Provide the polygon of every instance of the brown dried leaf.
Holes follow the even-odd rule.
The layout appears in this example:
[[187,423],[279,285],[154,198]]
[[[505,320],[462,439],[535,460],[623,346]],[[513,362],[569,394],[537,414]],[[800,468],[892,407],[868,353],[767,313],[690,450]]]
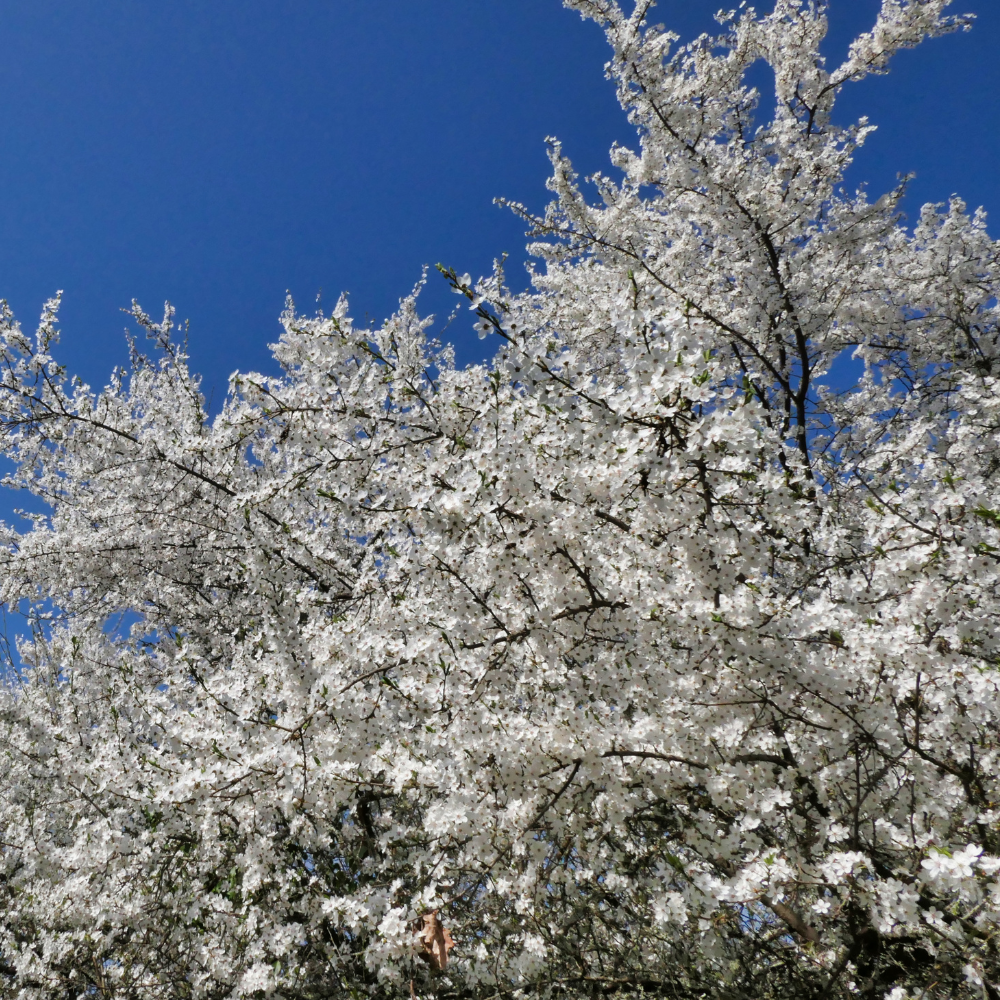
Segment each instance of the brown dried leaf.
[[454,942],[448,929],[443,925],[438,917],[438,910],[423,914],[418,925],[420,937],[421,950],[419,956],[438,972],[446,967],[448,960],[448,953],[454,946]]

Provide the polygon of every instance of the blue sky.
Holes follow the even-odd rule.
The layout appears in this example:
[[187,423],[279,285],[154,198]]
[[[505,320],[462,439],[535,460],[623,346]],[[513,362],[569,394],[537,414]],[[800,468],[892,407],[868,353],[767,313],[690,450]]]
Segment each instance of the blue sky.
[[[634,139],[602,70],[608,53],[601,32],[553,0],[285,0],[5,0],[0,9],[0,291],[29,328],[48,294],[64,288],[62,360],[96,386],[126,357],[121,309],[134,297],[154,315],[168,297],[190,324],[191,355],[216,403],[233,368],[271,369],[266,344],[275,339],[286,288],[309,310],[319,294],[327,308],[347,289],[355,316],[381,320],[418,279],[422,265],[440,261],[479,275],[504,251],[514,282],[522,282],[523,224],[491,203],[502,195],[541,209],[547,199],[544,136],[557,135],[582,172],[605,168],[610,143]],[[927,43],[897,59],[893,73],[847,89],[840,106],[841,121],[865,113],[879,126],[849,178],[880,194],[900,172],[917,171],[906,209],[959,192],[970,204],[1000,212],[997,164],[1000,147],[1000,4],[995,0],[957,0],[954,10],[979,14],[975,31]],[[852,33],[871,25],[878,0],[832,0],[829,58],[842,57]],[[662,0],[654,16],[688,38],[708,29],[721,0]],[[465,317],[449,331],[462,361],[480,357],[483,350]],[[455,301],[433,275],[423,309],[444,316]]]

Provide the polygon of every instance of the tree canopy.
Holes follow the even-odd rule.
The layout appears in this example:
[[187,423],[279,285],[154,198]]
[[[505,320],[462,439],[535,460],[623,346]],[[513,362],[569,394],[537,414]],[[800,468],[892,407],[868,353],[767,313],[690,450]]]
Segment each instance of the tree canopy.
[[[21,997],[456,997],[651,995],[682,999],[1000,997],[1000,778],[998,246],[960,200],[925,207],[912,231],[898,217],[903,185],[873,201],[841,182],[870,125],[838,126],[832,112],[841,87],[886,68],[895,51],[969,24],[942,0],[883,0],[876,24],[832,70],[819,53],[827,25],[823,5],[782,0],[766,15],[747,8],[720,15],[720,35],[687,43],[609,0],[566,0],[605,29],[613,53],[607,69],[637,135],[637,149],[613,148],[614,176],[594,176],[598,199],[588,200],[558,142],[551,142],[553,204],[530,222],[536,265],[531,290],[440,269],[498,350],[492,362],[459,369],[418,312],[418,288],[380,328],[354,325],[343,297],[332,314],[301,315],[289,302],[275,353],[281,376],[235,373],[220,413],[210,416],[171,319],[131,313],[153,342],[99,392],[70,377],[55,359],[57,299],[47,304],[34,338],[6,311],[0,323],[0,429],[11,485],[46,502],[25,530],[2,529],[2,601],[29,610],[33,639],[22,642],[0,705],[0,955],[5,995]],[[749,87],[746,71],[763,59],[773,71],[774,97]]]

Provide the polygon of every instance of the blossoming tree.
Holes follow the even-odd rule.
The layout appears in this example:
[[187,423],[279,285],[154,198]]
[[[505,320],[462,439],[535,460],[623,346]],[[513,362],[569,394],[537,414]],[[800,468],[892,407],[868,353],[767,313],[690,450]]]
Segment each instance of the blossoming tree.
[[[539,266],[528,294],[443,271],[500,349],[491,364],[456,369],[449,349],[429,339],[413,294],[380,329],[355,327],[343,299],[330,316],[284,313],[279,377],[235,374],[222,411],[211,419],[170,324],[132,311],[155,345],[98,393],[68,376],[53,358],[57,302],[48,303],[34,338],[3,314],[0,420],[11,485],[44,500],[49,512],[3,534],[2,600],[28,610],[33,626],[0,707],[0,963],[7,997],[457,997],[640,995],[680,998],[1000,997],[1000,644],[1000,376],[997,245],[961,202],[925,207],[911,232],[897,218],[901,188],[873,202],[840,183],[869,125],[836,126],[832,108],[841,86],[885,69],[894,51],[967,24],[939,0],[884,0],[876,24],[831,71],[818,53],[827,26],[822,6],[789,0],[720,17],[722,35],[686,44],[610,0],[567,0],[604,27],[614,52],[608,69],[638,135],[638,150],[613,149],[619,180],[595,177],[600,203],[587,201],[556,142],[551,207],[531,222]],[[774,98],[747,87],[745,72],[761,59],[774,71]],[[848,390],[833,366],[850,362],[859,374]]]

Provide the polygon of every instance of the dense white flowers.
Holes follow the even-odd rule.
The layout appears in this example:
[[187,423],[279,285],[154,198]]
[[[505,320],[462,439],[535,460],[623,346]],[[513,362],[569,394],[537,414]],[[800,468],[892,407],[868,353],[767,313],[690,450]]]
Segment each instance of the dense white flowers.
[[[530,294],[444,271],[479,326],[502,344],[492,364],[456,370],[449,350],[429,340],[414,295],[379,329],[355,328],[343,299],[331,315],[301,316],[289,305],[275,353],[284,375],[235,374],[221,414],[210,419],[170,324],[133,312],[155,344],[99,393],[69,378],[54,359],[56,302],[31,338],[4,312],[0,332],[0,419],[11,484],[50,505],[25,531],[3,528],[3,601],[30,610],[35,629],[0,715],[0,964],[11,997],[315,997],[377,995],[505,996],[516,991],[588,996],[645,991],[668,997],[999,997],[1000,856],[998,578],[1000,568],[998,247],[960,201],[925,208],[912,232],[898,223],[899,190],[873,202],[840,188],[843,173],[870,126],[837,127],[830,115],[840,86],[885,68],[893,51],[964,24],[946,16],[947,0],[884,0],[877,24],[832,71],[817,52],[827,24],[820,6],[783,0],[766,16],[747,8],[722,19],[722,36],[687,45],[608,0],[572,0],[567,4],[604,25],[614,53],[608,68],[639,137],[638,150],[612,150],[621,179],[595,177],[600,203],[588,202],[558,144],[551,144],[553,205],[532,223],[540,261]],[[760,58],[774,69],[773,117],[743,75]],[[436,911],[433,934],[455,941],[446,965],[429,961],[420,934]]]

